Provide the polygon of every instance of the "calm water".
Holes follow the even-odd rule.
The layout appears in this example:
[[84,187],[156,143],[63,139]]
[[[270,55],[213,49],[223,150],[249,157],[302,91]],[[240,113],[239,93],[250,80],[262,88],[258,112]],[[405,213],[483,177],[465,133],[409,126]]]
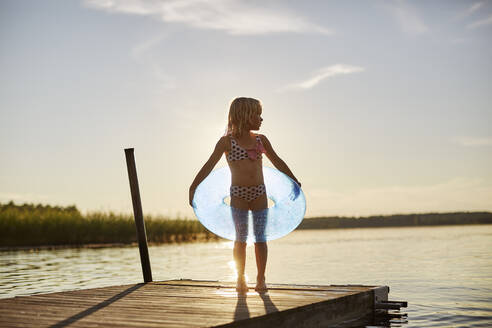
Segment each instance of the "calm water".
[[[391,327],[492,327],[492,225],[475,226],[456,226],[409,228],[391,228],[297,231],[281,239],[269,243],[269,257],[267,271],[267,282],[304,284],[361,284],[390,286],[390,300],[406,300],[410,304],[400,312],[408,313],[408,322],[393,320]],[[21,295],[143,282],[137,247],[98,249],[64,249],[60,250],[0,252],[0,297],[5,298]],[[177,244],[149,247],[154,281],[181,278],[233,281],[235,276],[231,242],[212,242],[208,243]],[[254,249],[248,246],[247,271],[250,282],[255,279]]]

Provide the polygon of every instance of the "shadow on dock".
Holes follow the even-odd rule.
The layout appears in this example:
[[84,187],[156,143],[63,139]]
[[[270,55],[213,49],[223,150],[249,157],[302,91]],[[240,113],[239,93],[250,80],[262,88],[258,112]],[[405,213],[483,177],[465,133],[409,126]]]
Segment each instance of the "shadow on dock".
[[266,313],[278,312],[278,309],[272,301],[268,293],[259,293],[260,296],[263,301]]
[[91,307],[79,313],[50,326],[50,328],[58,328],[65,327],[85,317],[90,315],[99,310],[102,309],[116,301],[124,297],[145,285],[144,283],[132,286],[125,290],[103,301],[98,304]]
[[234,321],[237,321],[246,319],[250,318],[250,313],[247,304],[247,294],[238,294],[236,306],[234,314]]
[[[247,294],[238,294],[236,306],[234,314],[234,321],[244,320],[250,318],[250,314],[247,303]],[[264,305],[266,315],[267,314],[279,311],[271,299],[268,293],[259,293]]]
[[[247,294],[238,294],[237,297],[236,308],[234,311],[234,321],[244,320],[245,319],[249,319],[250,317],[247,300],[248,296]],[[273,302],[268,293],[259,293],[264,305],[266,314],[276,312],[278,312],[278,309]]]

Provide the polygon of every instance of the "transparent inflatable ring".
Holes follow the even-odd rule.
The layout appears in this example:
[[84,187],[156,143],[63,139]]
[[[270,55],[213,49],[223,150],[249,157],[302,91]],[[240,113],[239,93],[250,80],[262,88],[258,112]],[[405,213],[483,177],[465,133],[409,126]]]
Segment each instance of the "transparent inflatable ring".
[[264,180],[267,197],[273,201],[274,205],[267,209],[260,211],[246,211],[233,208],[224,201],[230,196],[231,175],[228,167],[222,167],[211,172],[196,189],[192,203],[195,214],[202,224],[210,231],[219,236],[233,241],[262,242],[276,239],[284,236],[291,232],[300,224],[304,217],[306,209],[306,203],[304,194],[298,184],[285,174],[273,168],[263,167]]

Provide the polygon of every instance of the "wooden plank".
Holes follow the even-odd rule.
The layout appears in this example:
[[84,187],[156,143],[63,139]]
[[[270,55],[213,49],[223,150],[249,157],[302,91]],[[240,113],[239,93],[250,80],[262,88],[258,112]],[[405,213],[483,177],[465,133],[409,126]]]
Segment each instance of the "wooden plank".
[[174,280],[140,284],[116,286],[18,297],[0,300],[0,326],[45,327],[102,327],[199,327],[210,326],[233,327],[262,327],[275,326],[294,327],[300,325],[307,327],[312,326],[322,326],[335,321],[345,320],[371,312],[374,305],[374,290],[381,286],[342,285],[344,286],[319,286],[276,284],[269,284],[269,293],[260,295],[252,289],[244,296],[237,295],[234,283],[228,282],[181,280]]

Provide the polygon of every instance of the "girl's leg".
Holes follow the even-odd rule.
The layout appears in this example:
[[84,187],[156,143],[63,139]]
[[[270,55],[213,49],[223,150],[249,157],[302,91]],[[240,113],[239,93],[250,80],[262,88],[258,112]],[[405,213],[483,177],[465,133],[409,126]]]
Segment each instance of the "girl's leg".
[[255,250],[257,269],[257,283],[255,289],[256,291],[261,292],[266,291],[267,289],[265,281],[265,273],[268,254],[268,250],[265,233],[268,217],[268,206],[266,194],[263,194],[250,203],[253,217],[253,227],[255,238]]
[[237,281],[236,290],[239,292],[247,291],[248,287],[244,276],[246,256],[246,243],[248,228],[248,211],[247,202],[237,197],[231,195],[231,209],[236,231],[236,241],[234,242],[233,257],[236,265],[237,277]]
[[265,291],[266,289],[265,276],[266,262],[267,264],[268,248],[266,242],[256,242],[255,245],[255,251],[257,267],[258,272],[257,273],[257,284],[254,290],[261,291]]
[[237,275],[237,283],[236,290],[241,291],[247,289],[247,287],[244,275],[245,268],[246,252],[246,242],[235,241],[234,244],[233,254],[236,265]]

